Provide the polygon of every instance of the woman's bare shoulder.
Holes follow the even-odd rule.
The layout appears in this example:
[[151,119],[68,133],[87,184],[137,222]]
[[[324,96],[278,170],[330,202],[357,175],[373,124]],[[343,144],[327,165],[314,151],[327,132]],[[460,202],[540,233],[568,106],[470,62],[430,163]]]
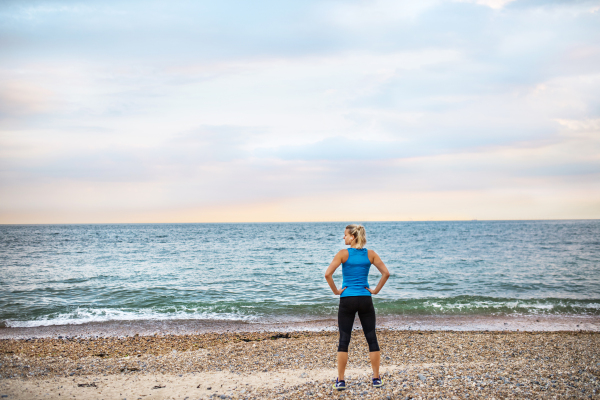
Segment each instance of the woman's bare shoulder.
[[348,249],[341,249],[336,255],[342,259],[342,262],[344,262],[348,259],[349,255]]
[[368,257],[371,262],[377,257],[378,257],[377,253],[373,250],[369,249],[368,252]]

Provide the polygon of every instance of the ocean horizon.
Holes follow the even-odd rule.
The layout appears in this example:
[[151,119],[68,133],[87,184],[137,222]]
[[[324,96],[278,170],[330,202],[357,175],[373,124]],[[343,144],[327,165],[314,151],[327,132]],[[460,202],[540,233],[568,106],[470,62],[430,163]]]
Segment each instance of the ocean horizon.
[[[336,318],[338,297],[332,294],[322,275],[336,252],[345,247],[342,238],[345,222],[293,222],[286,223],[100,224],[36,225],[0,225],[0,327],[18,328],[130,321],[225,321],[255,323],[295,323]],[[435,221],[363,222],[367,232],[367,248],[377,251],[393,275],[379,295],[374,296],[375,307],[380,318],[448,316],[600,316],[600,220],[536,220],[532,221]],[[373,266],[368,281],[375,286],[380,275]],[[341,267],[334,276],[337,286],[341,285]]]

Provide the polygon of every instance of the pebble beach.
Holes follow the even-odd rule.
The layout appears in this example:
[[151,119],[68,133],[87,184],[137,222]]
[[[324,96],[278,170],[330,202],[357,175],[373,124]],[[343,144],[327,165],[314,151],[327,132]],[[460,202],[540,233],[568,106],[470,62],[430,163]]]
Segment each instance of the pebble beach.
[[177,335],[136,335],[121,337],[76,337],[13,339],[0,339],[0,396],[9,399],[215,399],[311,399],[320,398],[385,399],[542,398],[600,398],[600,333],[587,331],[536,332],[492,331],[409,331],[378,329],[382,355],[382,388],[371,388],[367,345],[360,329],[354,332],[349,351],[349,362],[346,377],[348,389],[339,393],[330,387],[336,376],[335,358],[338,334],[331,331],[255,332],[232,332]]

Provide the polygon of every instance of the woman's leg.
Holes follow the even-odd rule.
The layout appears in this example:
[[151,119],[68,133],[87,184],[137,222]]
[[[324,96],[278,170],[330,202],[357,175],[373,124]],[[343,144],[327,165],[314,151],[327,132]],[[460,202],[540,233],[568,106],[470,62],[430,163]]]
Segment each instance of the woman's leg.
[[348,359],[348,347],[351,337],[352,329],[355,317],[356,311],[355,297],[346,297],[344,298],[340,298],[340,303],[338,313],[339,341],[337,357],[338,376],[338,380],[344,380],[345,371]]
[[373,378],[379,378],[380,356],[380,350],[377,339],[376,332],[376,316],[371,296],[361,296],[361,302],[358,309],[358,313],[363,329],[364,334],[369,346],[370,358],[373,371]]
[[337,354],[337,361],[338,377],[338,381],[342,381],[345,380],[345,371],[348,360],[348,352],[342,352],[338,351]]
[[373,374],[373,378],[380,378],[379,374],[380,360],[380,351],[374,351],[369,353],[371,365],[372,365]]

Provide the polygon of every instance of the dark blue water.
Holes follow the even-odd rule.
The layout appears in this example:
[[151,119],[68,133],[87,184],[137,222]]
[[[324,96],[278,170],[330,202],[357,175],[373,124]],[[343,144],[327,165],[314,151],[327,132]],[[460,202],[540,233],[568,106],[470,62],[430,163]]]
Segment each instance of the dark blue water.
[[[261,224],[161,224],[0,226],[0,323],[5,326],[32,326],[114,320],[166,319],[305,320],[335,315],[338,298],[332,294],[322,275],[335,253],[343,247],[344,223],[267,223]],[[378,252],[393,275],[374,301],[379,314],[576,314],[600,315],[600,220],[583,221],[421,222],[366,222],[368,247]],[[375,286],[380,274],[372,266],[370,281]],[[341,270],[333,276],[341,285]]]

